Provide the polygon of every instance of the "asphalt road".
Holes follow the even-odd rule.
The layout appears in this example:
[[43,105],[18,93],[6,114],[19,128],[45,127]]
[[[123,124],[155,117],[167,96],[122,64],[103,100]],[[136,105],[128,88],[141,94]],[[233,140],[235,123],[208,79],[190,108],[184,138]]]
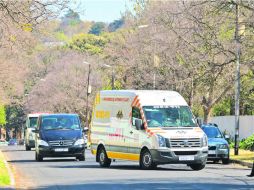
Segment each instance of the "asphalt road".
[[46,159],[42,162],[36,162],[34,158],[34,151],[25,151],[23,146],[14,146],[12,147],[0,147],[2,151],[8,158],[8,162],[15,167],[19,176],[19,182],[23,188],[44,190],[48,189],[59,190],[67,190],[71,189],[75,190],[84,189],[91,190],[95,189],[97,190],[101,189],[105,190],[110,189],[118,190],[122,189],[143,190],[160,190],[167,189],[182,190],[199,189],[214,190],[218,189],[229,190],[235,189],[237,190],[254,189],[254,179],[245,176],[252,170],[236,165],[207,164],[206,168],[200,171],[193,171],[188,167],[184,165],[169,165],[159,166],[157,170],[144,171],[139,169],[138,164],[134,162],[120,161],[113,162],[111,168],[100,168],[93,155],[87,149],[86,156],[86,161],[77,161],[73,159],[56,159],[54,158]]

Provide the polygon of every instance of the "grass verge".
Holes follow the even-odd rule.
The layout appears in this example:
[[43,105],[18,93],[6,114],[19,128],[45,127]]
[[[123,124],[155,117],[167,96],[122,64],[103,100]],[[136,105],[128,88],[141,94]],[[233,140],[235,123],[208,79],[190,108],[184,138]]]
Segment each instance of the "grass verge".
[[0,151],[0,186],[9,186],[11,183],[10,177],[8,171],[8,170],[5,164],[3,155]]
[[254,159],[254,152],[246,150],[243,150],[239,149],[239,155],[234,155],[234,149],[231,149],[230,152],[230,158],[233,159],[247,162],[252,163],[253,163]]

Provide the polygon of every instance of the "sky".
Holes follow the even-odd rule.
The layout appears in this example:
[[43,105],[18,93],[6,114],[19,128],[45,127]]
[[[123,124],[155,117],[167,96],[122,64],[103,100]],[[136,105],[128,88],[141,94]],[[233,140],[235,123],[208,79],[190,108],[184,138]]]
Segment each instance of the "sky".
[[125,13],[126,7],[131,8],[131,4],[130,0],[80,0],[75,6],[79,5],[78,9],[80,10],[80,15],[82,20],[96,21],[96,22],[100,21],[109,23],[117,19],[121,18],[121,13]]

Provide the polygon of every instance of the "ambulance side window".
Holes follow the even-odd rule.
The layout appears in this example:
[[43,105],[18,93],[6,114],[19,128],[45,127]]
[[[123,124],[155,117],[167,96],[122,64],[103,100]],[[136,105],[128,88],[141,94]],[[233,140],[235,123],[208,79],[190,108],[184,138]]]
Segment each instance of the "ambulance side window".
[[142,119],[141,116],[139,108],[135,107],[133,107],[132,110],[132,125],[135,126],[135,120],[138,119]]

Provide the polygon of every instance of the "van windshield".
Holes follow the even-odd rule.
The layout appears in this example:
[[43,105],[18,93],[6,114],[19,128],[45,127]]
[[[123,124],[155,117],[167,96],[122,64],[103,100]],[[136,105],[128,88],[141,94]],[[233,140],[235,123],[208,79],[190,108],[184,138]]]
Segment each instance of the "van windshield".
[[36,128],[37,126],[37,121],[38,117],[30,117],[29,120],[29,124],[28,128]]
[[48,116],[43,116],[41,120],[41,128],[45,130],[79,130],[80,128],[80,124],[78,116],[74,115],[46,115]]
[[148,126],[149,127],[196,127],[196,124],[192,114],[188,106],[144,106],[143,109]]

